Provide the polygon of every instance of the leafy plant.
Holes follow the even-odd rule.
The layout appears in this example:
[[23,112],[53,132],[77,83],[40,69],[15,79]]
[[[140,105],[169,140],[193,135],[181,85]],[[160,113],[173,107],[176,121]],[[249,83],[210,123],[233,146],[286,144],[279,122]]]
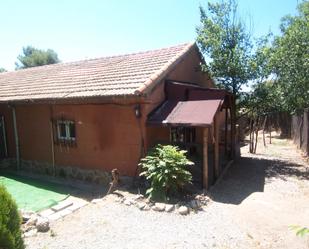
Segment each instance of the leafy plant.
[[20,228],[21,220],[17,209],[17,205],[10,195],[6,190],[4,186],[0,185],[0,248],[11,249],[20,249],[24,248],[24,244],[21,236],[21,232]]
[[139,165],[142,169],[140,176],[145,176],[147,180],[149,180],[151,184],[150,188],[148,189],[146,193],[151,199],[162,200],[166,201],[169,196],[176,193],[186,185],[192,181],[192,176],[190,172],[185,168],[189,165],[193,165],[193,162],[189,161],[186,156],[186,151],[180,150],[177,146],[167,145],[164,146],[159,144],[152,149],[145,158],[141,159],[141,161]]
[[306,227],[302,227],[298,225],[293,225],[289,227],[291,230],[295,230],[296,231],[296,235],[302,237],[308,234],[309,234],[309,229]]

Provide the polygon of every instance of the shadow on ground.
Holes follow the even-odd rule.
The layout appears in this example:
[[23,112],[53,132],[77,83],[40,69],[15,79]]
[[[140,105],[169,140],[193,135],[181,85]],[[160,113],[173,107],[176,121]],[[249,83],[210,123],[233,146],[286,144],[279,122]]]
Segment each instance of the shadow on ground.
[[305,170],[302,165],[285,161],[279,160],[263,159],[247,157],[242,157],[235,163],[231,167],[220,182],[212,188],[211,193],[214,201],[219,202],[238,205],[251,194],[255,192],[263,192],[264,190],[265,181],[271,180],[271,178],[279,178],[285,181],[289,177],[296,177],[300,179],[309,180],[309,172]]

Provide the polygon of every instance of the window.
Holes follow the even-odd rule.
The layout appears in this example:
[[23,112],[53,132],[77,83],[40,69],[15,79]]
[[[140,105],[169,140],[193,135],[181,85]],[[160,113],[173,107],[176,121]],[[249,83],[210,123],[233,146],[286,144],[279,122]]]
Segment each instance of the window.
[[178,144],[187,143],[194,143],[196,134],[195,135],[195,130],[194,128],[180,127],[175,127],[171,128],[171,142],[174,143]]
[[71,141],[75,141],[76,137],[75,127],[75,123],[74,121],[62,120],[58,120],[57,123],[57,129],[58,139],[64,141],[62,140]]

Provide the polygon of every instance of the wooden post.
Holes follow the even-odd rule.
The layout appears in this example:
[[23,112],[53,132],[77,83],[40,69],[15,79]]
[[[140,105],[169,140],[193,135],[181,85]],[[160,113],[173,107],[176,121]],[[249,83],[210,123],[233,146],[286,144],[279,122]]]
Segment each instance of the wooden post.
[[235,100],[233,95],[231,98],[231,106],[230,110],[231,118],[231,158],[234,159],[235,157],[235,127],[236,117],[236,113]]
[[219,125],[218,118],[219,117],[215,116],[214,125],[215,126],[214,129],[215,135],[214,133],[215,139],[214,149],[215,161],[215,174],[216,178],[218,178],[220,174],[219,156]]
[[204,128],[203,131],[203,188],[207,190],[208,188],[209,181],[208,174],[208,128]]
[[224,147],[225,151],[225,156],[227,156],[227,147],[228,131],[228,122],[227,124],[228,120],[228,108],[225,108],[225,136],[224,141],[225,139],[224,143],[225,149]]

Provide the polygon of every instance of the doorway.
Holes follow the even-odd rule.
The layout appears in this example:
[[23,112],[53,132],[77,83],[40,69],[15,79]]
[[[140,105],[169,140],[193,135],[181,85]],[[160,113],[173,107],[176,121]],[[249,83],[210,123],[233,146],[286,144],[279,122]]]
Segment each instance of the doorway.
[[188,166],[188,169],[192,175],[192,181],[195,186],[200,187],[202,186],[202,174],[203,176],[202,167],[202,160],[203,162],[202,153],[202,145],[198,143],[197,138],[197,134],[196,127],[172,127],[170,130],[170,139],[171,144],[178,146],[179,148],[187,151],[187,156],[190,161],[194,162],[194,166]]

